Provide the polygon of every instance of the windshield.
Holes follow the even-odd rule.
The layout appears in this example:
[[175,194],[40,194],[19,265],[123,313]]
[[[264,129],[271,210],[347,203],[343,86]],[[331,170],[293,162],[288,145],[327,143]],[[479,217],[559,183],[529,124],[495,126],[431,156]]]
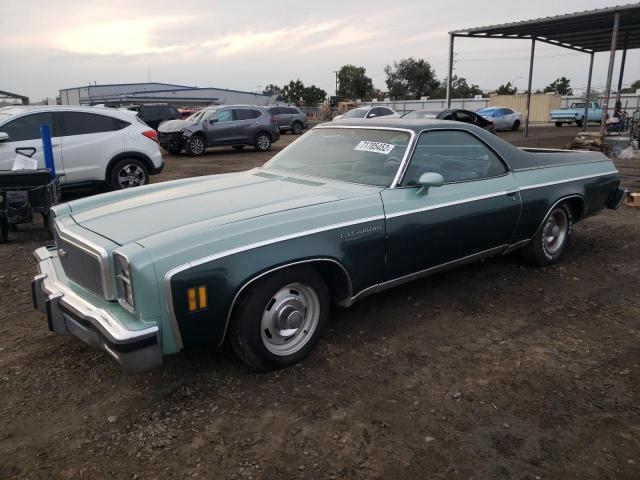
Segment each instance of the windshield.
[[185,119],[187,122],[192,123],[197,123],[202,120],[206,113],[207,114],[212,113],[216,111],[216,110],[207,109],[203,109],[191,115]]
[[389,186],[393,181],[410,141],[409,132],[379,129],[333,128],[317,128],[310,131],[302,137],[285,148],[263,167],[268,170],[282,171],[347,182],[378,186]]
[[343,118],[364,118],[367,111],[367,109],[363,108],[357,108],[346,112],[343,116]]
[[407,113],[402,118],[413,119],[435,119],[440,112],[436,111],[431,111],[418,110]]

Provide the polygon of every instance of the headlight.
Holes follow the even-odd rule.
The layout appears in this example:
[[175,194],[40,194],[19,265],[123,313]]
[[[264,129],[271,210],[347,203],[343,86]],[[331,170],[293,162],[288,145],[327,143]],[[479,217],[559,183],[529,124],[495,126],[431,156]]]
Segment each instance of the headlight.
[[128,259],[122,254],[115,252],[114,255],[114,262],[115,270],[116,286],[118,301],[124,308],[131,312],[135,310],[134,296],[132,282],[131,271]]

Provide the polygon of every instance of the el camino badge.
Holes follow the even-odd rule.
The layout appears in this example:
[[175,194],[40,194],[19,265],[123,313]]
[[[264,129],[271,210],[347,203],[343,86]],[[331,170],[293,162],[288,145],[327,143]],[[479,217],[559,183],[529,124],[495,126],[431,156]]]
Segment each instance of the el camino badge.
[[366,141],[360,141],[353,150],[379,153],[387,155],[394,149],[395,145],[386,143]]
[[376,226],[366,227],[364,228],[340,233],[340,239],[348,241],[353,240],[360,238],[364,234],[374,232],[382,230],[382,226]]

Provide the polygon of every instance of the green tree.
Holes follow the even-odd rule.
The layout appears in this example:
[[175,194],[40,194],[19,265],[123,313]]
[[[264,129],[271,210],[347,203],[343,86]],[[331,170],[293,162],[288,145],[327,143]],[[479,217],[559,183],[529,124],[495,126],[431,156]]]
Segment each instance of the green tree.
[[394,62],[393,66],[389,65],[385,66],[386,82],[390,96],[395,99],[418,99],[424,96],[433,96],[438,91],[440,84],[429,62],[423,59],[416,59],[409,57],[398,62]]
[[636,90],[640,89],[640,80],[637,80],[633,82],[630,87],[625,88],[621,89],[621,93],[634,93],[637,91]]
[[272,84],[268,84],[264,89],[262,93],[267,95],[271,95],[271,96],[280,94],[282,90],[279,86]]
[[518,89],[509,82],[505,83],[507,84],[500,85],[496,91],[495,90],[495,94],[500,95],[514,95],[517,93]]
[[320,88],[315,86],[316,85],[312,85],[303,89],[302,98],[305,106],[315,106],[323,102],[327,96],[327,92]]
[[554,93],[562,95],[572,95],[573,91],[570,85],[570,80],[563,76],[555,80],[544,89],[544,93]]
[[348,64],[341,67],[338,73],[338,88],[337,95],[343,99],[355,100],[358,99],[369,100],[372,98],[374,91],[372,80],[366,74],[366,68]]
[[303,101],[303,97],[305,88],[303,83],[298,79],[295,81],[291,80],[289,83],[283,86],[280,93],[283,99],[288,103],[293,104],[297,106],[302,106]]
[[[473,84],[469,85],[467,79],[454,75],[452,78],[451,98],[472,98],[476,95],[483,95],[484,93],[477,84]],[[438,90],[435,92],[434,96],[438,98],[446,98],[447,80],[445,77]]]

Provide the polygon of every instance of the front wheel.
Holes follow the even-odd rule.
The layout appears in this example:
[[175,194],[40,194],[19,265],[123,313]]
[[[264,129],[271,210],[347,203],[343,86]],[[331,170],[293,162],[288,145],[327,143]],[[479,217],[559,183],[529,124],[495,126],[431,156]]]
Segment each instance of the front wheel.
[[294,122],[292,126],[292,133],[296,135],[300,135],[302,133],[303,129],[303,127],[301,123],[299,122]]
[[583,119],[577,119],[576,122],[577,127],[583,127]]
[[118,190],[131,188],[149,184],[149,174],[145,165],[140,161],[136,159],[124,159],[117,162],[111,170],[110,181],[110,186],[112,190]]
[[238,356],[254,370],[272,370],[296,364],[306,357],[314,347],[328,320],[330,301],[327,285],[319,274],[312,267],[303,266],[274,272],[250,285],[242,295],[232,314],[230,336],[231,345]]
[[171,154],[176,155],[174,154],[178,154],[182,151],[182,147],[180,146],[173,145],[168,147],[167,146],[167,151]]
[[204,138],[198,135],[194,135],[187,141],[186,148],[187,153],[192,156],[198,156],[203,155],[206,150],[206,143]]
[[555,122],[555,126],[559,128],[562,127],[562,122]]
[[268,151],[271,147],[271,138],[266,132],[260,132],[256,137],[254,146],[257,151],[264,152]]
[[560,258],[570,241],[573,230],[573,216],[570,207],[566,204],[562,204],[553,208],[544,221],[541,227],[522,252],[526,259],[531,263],[538,266],[546,266],[556,263]]
[[515,120],[512,126],[512,131],[518,131],[520,127],[520,122],[519,120]]

